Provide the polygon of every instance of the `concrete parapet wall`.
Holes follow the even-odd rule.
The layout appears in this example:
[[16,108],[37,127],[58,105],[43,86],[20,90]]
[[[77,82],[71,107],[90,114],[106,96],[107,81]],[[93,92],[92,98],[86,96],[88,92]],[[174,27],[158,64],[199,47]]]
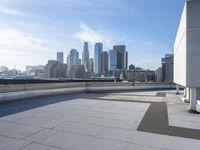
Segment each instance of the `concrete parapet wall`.
[[37,90],[54,89],[66,88],[81,87],[85,87],[85,82],[77,82],[79,83],[75,82],[72,82],[68,83],[51,83],[35,84],[12,84],[4,85],[0,85],[0,93],[11,92],[26,91]]
[[130,82],[91,82],[71,82],[67,83],[52,83],[34,84],[16,84],[0,85],[0,93],[13,92],[26,91],[39,90],[54,89],[71,88],[82,87],[86,89],[91,90],[95,87],[101,89],[107,89],[112,88],[116,89],[123,88],[134,88],[138,87],[142,88],[155,87],[166,87],[170,88],[171,87],[175,88],[174,84],[164,83],[138,83],[134,84]]
[[27,98],[39,96],[51,95],[66,94],[78,93],[93,92],[103,92],[120,91],[124,91],[145,90],[157,90],[162,89],[160,90],[167,89],[175,89],[175,85],[174,84],[162,83],[140,83],[136,84],[130,83],[116,82],[118,83],[107,82],[109,83],[101,82],[76,82],[72,83],[64,83],[34,84],[25,84],[5,85],[0,85],[0,102],[6,102],[18,99],[22,99]]

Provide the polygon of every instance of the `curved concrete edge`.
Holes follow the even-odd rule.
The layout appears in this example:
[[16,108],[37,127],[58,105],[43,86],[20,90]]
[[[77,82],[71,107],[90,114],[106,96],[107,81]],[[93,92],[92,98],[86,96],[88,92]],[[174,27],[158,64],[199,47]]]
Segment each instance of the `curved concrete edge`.
[[56,95],[63,94],[67,94],[82,93],[86,92],[85,87],[82,87],[78,88],[72,88],[56,89],[40,90],[24,91],[16,92],[0,93],[0,103],[9,102],[16,100],[18,100],[27,98],[31,98],[41,96]]

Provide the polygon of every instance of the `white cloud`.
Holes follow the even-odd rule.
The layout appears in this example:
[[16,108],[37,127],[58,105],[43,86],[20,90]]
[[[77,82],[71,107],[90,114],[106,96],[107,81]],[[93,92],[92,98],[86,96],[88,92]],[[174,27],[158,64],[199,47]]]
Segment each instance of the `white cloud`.
[[80,29],[82,29],[78,32],[74,34],[76,35],[74,37],[81,40],[82,41],[87,41],[93,44],[97,42],[104,42],[105,40],[104,36],[101,34],[101,31],[95,31],[88,26],[83,22],[80,23]]
[[6,8],[4,7],[0,7],[0,13],[2,13],[10,15],[23,16],[24,16],[24,13],[20,11],[13,9]]
[[0,46],[8,47],[12,47],[15,48],[15,46],[26,47],[40,47],[42,43],[42,41],[40,39],[30,36],[25,35],[24,33],[11,28],[0,28]]
[[74,34],[74,38],[75,38],[81,41],[81,42],[85,42],[86,41],[90,43],[90,47],[89,50],[90,56],[94,57],[93,56],[93,50],[94,44],[98,42],[102,42],[104,46],[103,45],[104,49],[105,50],[112,49],[113,44],[114,46],[113,38],[109,36],[104,32],[101,30],[99,30],[95,31],[95,30],[91,28],[83,22],[81,22],[80,25],[80,30]]
[[51,55],[52,47],[47,47],[45,41],[35,37],[29,35],[29,34],[16,30],[12,28],[0,28],[0,63],[1,65],[5,65],[11,68],[15,66],[19,69],[24,70],[25,66],[30,64],[32,65],[45,64],[50,57]]

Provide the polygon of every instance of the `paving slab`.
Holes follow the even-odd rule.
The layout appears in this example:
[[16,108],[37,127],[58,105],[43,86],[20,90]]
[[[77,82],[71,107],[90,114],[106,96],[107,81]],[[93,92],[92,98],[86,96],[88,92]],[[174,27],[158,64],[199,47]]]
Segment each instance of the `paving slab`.
[[[100,100],[98,95],[96,95],[96,99],[88,99],[91,95],[81,98],[74,98],[70,101],[63,97],[61,99],[58,97],[54,100],[51,96],[49,101],[47,96],[42,103],[42,98],[35,100],[31,100],[30,105],[28,101],[16,102],[4,105],[0,105],[0,149],[7,150],[19,149],[30,150],[34,149],[67,150],[113,150],[120,150],[124,149],[129,150],[135,149],[148,150],[164,150],[168,149],[181,150],[186,150],[191,149],[198,150],[200,146],[199,140],[193,139],[191,137],[183,138],[182,133],[192,134],[198,137],[199,133],[190,128],[198,126],[193,124],[199,123],[199,116],[190,114],[183,108],[188,107],[176,98],[178,97],[171,91],[166,93],[166,97],[162,97],[163,95],[156,96],[157,91],[149,93],[138,93],[141,95],[137,95],[133,92],[120,95],[120,93],[114,94],[108,94],[100,97],[108,96],[117,101]],[[173,128],[169,128],[169,134],[163,135],[160,133],[152,133],[136,130],[151,108],[153,112],[149,114],[154,114],[155,118],[150,115],[147,119],[146,125],[151,128],[153,126],[148,126],[154,122],[159,122],[153,127],[162,126],[163,122],[168,121],[163,125],[173,126]],[[190,127],[186,130],[178,125],[183,126],[184,122],[188,122],[184,125]],[[162,114],[156,112],[166,112],[167,117],[162,118]],[[152,103],[161,104],[153,106]],[[125,101],[128,99],[134,99],[131,101]],[[118,101],[117,97],[121,97]],[[162,106],[166,103],[166,107]],[[15,108],[15,103],[17,108]]]
[[32,126],[28,125],[24,125],[11,122],[0,122],[0,135],[3,136],[7,136],[9,137],[21,139],[25,137],[29,136],[42,130],[42,128]]
[[17,139],[4,136],[0,136],[0,150],[19,150],[21,148],[25,147],[25,146],[30,144],[30,142],[22,140]]
[[49,146],[36,143],[31,143],[33,144],[28,145],[21,149],[22,150],[64,150],[59,148],[58,148],[54,146]]

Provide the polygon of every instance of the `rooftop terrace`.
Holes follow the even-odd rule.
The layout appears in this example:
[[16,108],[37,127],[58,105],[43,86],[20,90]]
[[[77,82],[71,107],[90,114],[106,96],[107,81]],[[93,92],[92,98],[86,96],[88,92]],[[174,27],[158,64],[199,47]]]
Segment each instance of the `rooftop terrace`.
[[174,90],[164,91],[157,91],[144,91],[105,93],[98,94],[92,93],[87,94],[85,93],[35,97],[7,103],[0,104],[0,149],[5,150],[13,150],[17,149],[26,150],[96,150],[117,150],[150,149],[154,150],[179,149],[183,150],[186,149],[199,150],[200,144],[200,115],[196,114],[192,114],[187,111],[188,104],[182,102],[181,98],[183,95],[176,95]]

